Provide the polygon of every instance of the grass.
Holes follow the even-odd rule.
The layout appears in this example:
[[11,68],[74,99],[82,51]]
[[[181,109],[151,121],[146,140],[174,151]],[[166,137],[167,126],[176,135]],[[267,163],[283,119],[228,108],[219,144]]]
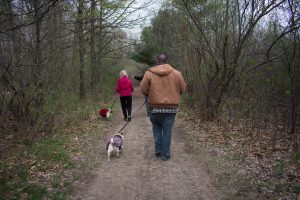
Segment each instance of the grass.
[[38,185],[30,185],[32,186],[27,186],[23,191],[27,193],[25,194],[28,194],[29,199],[34,200],[38,200],[43,198],[47,192],[46,188],[44,187],[42,187]]
[[285,163],[282,161],[277,161],[277,162],[274,168],[274,171],[276,175],[281,176],[282,175],[284,171],[286,166],[285,167]]
[[291,158],[294,163],[300,163],[300,151],[295,152],[292,156],[292,158]]
[[51,195],[51,200],[62,200],[66,199],[67,195],[67,193],[65,192],[56,192]]
[[13,168],[5,169],[7,170],[5,176],[1,178],[0,185],[1,189],[0,191],[1,197],[0,199],[41,199],[47,192],[46,188],[43,186],[36,184],[30,183],[29,180],[29,170],[27,166],[23,165],[19,166],[17,166]]
[[295,194],[300,194],[300,182],[298,185],[294,184],[295,185],[291,185],[293,186],[291,187],[293,192],[297,193]]
[[50,183],[52,188],[58,188],[60,186],[61,180],[59,176],[57,176],[53,178],[51,182],[52,183]]
[[233,160],[237,160],[244,161],[246,160],[246,155],[245,155],[241,153],[234,153],[231,155],[231,159]]
[[[4,154],[1,154],[0,161],[0,200],[5,199],[66,199],[72,177],[66,177],[65,172],[67,171],[71,173],[74,168],[78,168],[83,164],[75,161],[69,156],[78,152],[79,148],[74,140],[74,134],[83,135],[87,132],[81,124],[90,116],[92,112],[96,112],[99,107],[95,102],[90,100],[82,101],[74,95],[67,95],[57,94],[48,97],[43,109],[44,113],[39,113],[41,123],[46,121],[50,131],[47,135],[35,139],[29,138],[23,138]],[[55,120],[52,122],[46,120],[51,118]],[[67,133],[65,129],[73,129]],[[75,126],[76,130],[72,131]]]
[[[31,145],[25,147],[25,152],[28,154],[34,155],[38,160],[44,160],[56,162],[60,163],[64,163],[68,161],[68,155],[66,151],[65,150],[64,146],[68,141],[68,139],[64,136],[65,137],[54,138],[50,137],[37,142]],[[20,155],[23,156],[25,155]]]
[[82,100],[76,95],[72,94],[66,95],[59,93],[49,95],[49,97],[45,103],[44,108],[44,113],[41,121],[45,121],[45,119],[50,115],[54,116],[54,119],[52,131],[59,131],[62,127],[66,127],[74,125],[79,123],[87,117],[91,112],[95,112],[99,106],[94,101],[90,99]]
[[32,199],[42,199],[48,193],[46,188],[50,187],[39,178],[35,177],[41,174],[45,173],[45,179],[49,181],[51,188],[59,188],[62,181],[59,177],[51,177],[51,175],[47,175],[47,172],[52,172],[55,170],[60,170],[76,167],[76,164],[70,160],[68,153],[65,148],[65,146],[69,141],[67,136],[53,138],[51,137],[28,144],[23,144],[16,155],[8,155],[2,164],[0,165],[2,174],[0,181],[0,195],[6,199],[21,199],[25,198]]

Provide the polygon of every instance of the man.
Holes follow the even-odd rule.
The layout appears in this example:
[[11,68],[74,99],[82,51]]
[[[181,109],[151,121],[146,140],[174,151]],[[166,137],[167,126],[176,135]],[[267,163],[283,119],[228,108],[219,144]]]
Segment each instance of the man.
[[186,88],[186,84],[183,78],[181,73],[172,67],[167,62],[167,55],[163,53],[157,56],[157,65],[148,69],[143,78],[140,85],[140,89],[143,94],[148,97],[148,101],[147,105],[149,109],[150,119],[152,124],[155,144],[155,156],[161,156],[162,160],[167,161],[170,157],[170,147],[171,143],[172,129],[174,122],[176,113],[179,111],[179,107],[180,95],[184,92]]

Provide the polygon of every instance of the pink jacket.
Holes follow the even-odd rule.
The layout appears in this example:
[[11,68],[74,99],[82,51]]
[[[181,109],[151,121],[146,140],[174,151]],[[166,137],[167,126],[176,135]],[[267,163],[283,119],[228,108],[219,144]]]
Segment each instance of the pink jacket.
[[119,79],[117,84],[116,91],[121,96],[131,96],[133,91],[134,91],[134,87],[130,79],[127,78],[129,77],[124,76],[123,77]]

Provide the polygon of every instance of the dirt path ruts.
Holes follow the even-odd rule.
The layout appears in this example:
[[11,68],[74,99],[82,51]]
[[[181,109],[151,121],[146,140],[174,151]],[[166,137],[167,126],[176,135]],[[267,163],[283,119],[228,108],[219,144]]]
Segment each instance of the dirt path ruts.
[[[134,114],[131,124],[130,122],[124,130],[125,134],[125,139],[123,149],[124,151],[120,158],[112,157],[110,162],[107,162],[106,152],[104,150],[104,142],[102,142],[103,146],[103,150],[99,154],[101,160],[103,160],[99,166],[90,173],[94,175],[91,181],[77,192],[76,199],[95,200],[104,200],[106,199],[113,200],[181,200],[185,199],[192,200],[205,200],[218,199],[209,177],[201,162],[201,158],[191,151],[186,151],[184,143],[180,136],[182,133],[176,123],[174,128],[171,149],[171,158],[168,162],[154,156],[154,147],[151,122],[146,114],[144,107],[138,109],[143,103],[143,97],[136,90],[133,100],[133,108]],[[113,129],[111,135],[117,132],[126,123],[122,120],[121,111],[116,111],[119,115],[114,118],[116,126]]]

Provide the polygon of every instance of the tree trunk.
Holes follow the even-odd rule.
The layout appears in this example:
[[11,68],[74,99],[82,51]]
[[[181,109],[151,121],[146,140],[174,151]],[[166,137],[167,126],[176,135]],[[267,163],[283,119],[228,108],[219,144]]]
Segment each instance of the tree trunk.
[[86,94],[85,95],[84,80],[84,40],[83,23],[83,12],[84,2],[83,0],[79,0],[78,13],[77,19],[78,27],[78,36],[79,48],[80,66],[80,99],[84,99]]
[[96,2],[97,1],[93,0],[91,2],[91,10],[92,16],[90,21],[91,25],[90,40],[90,47],[91,65],[91,89],[92,97],[97,98],[97,78],[96,60],[95,41],[95,18],[96,6]]
[[41,44],[41,26],[42,24],[40,14],[40,8],[39,1],[37,0],[35,0],[33,4],[34,8],[34,12],[35,28],[35,53],[34,57],[33,74],[33,82],[36,87],[38,87],[40,75],[41,75],[41,57],[42,53]]

